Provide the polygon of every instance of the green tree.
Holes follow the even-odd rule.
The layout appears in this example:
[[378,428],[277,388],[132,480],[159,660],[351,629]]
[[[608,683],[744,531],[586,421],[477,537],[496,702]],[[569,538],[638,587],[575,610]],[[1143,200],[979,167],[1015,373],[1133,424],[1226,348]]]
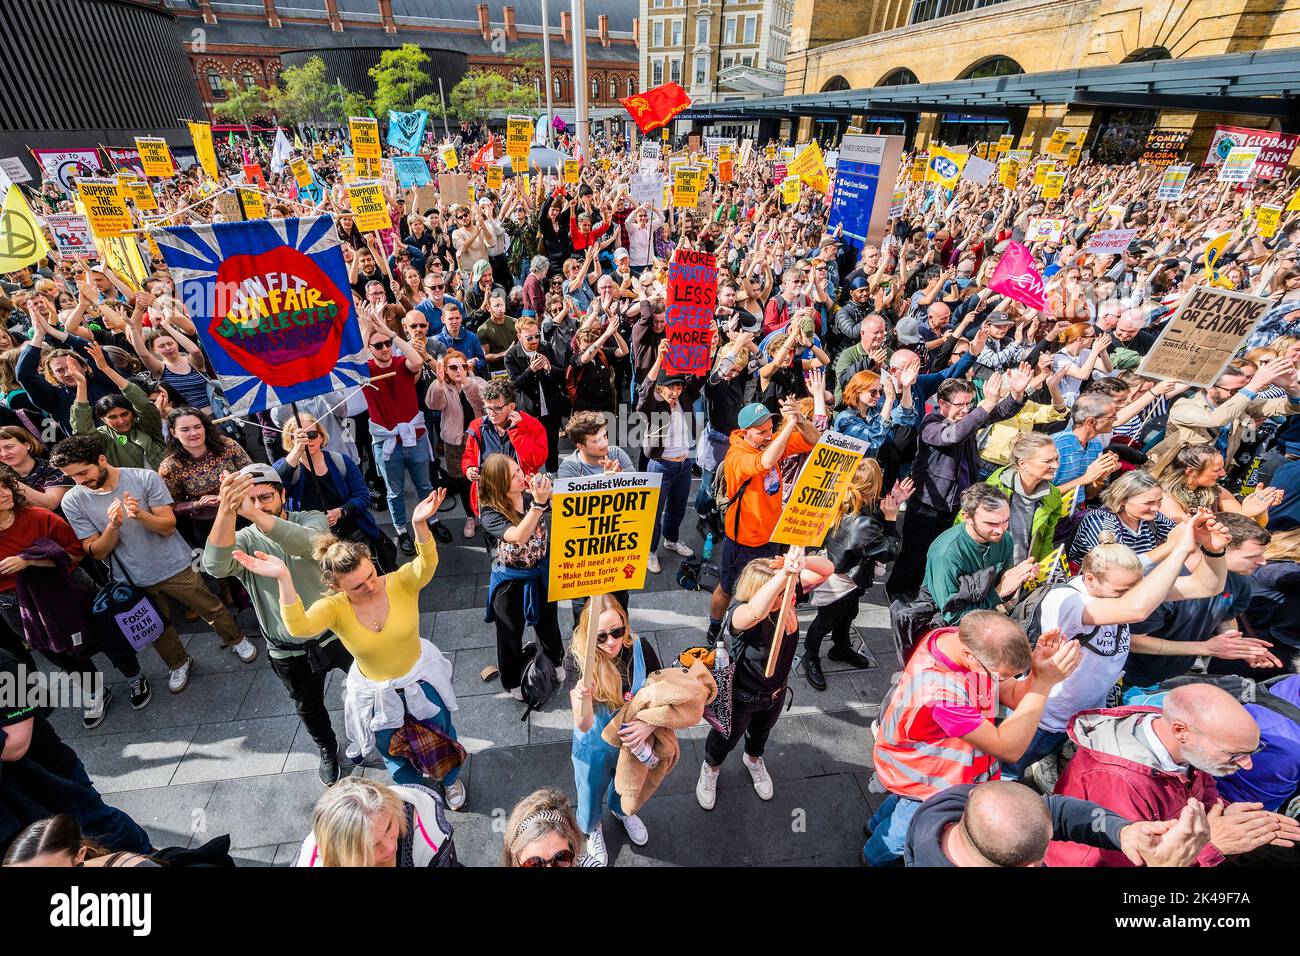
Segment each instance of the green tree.
[[333,103],[333,113],[330,117],[338,122],[346,124],[348,117],[364,117],[374,112],[373,103],[362,94],[354,91],[344,91],[336,86],[336,97]]
[[376,115],[385,119],[389,110],[409,111],[416,105],[417,91],[430,85],[428,69],[432,59],[415,44],[407,43],[398,48],[385,50],[381,56],[379,64],[369,70],[369,74],[377,86],[373,104]]
[[535,105],[536,96],[533,88],[523,86],[498,73],[486,70],[470,70],[452,89],[449,96],[449,112],[458,119],[468,121],[484,119],[491,111],[528,110]]
[[301,123],[319,123],[325,121],[338,121],[339,103],[341,97],[340,88],[326,79],[326,65],[319,56],[313,56],[300,66],[288,67],[281,72],[278,85],[268,91],[267,102],[281,122],[294,124]]
[[268,105],[268,91],[257,85],[250,88],[243,88],[231,81],[226,81],[226,98],[220,103],[214,105],[213,112],[215,117],[242,122],[251,135],[250,126],[252,119],[265,116],[271,111]]

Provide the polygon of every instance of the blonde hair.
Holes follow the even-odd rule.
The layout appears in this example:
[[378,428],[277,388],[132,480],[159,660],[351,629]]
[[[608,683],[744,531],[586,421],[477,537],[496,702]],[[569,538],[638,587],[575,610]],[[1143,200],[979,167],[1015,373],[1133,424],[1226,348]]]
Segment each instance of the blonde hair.
[[286,420],[283,426],[281,443],[284,450],[288,452],[292,450],[294,437],[299,430],[310,430],[314,427],[320,436],[320,446],[322,450],[327,446],[329,438],[328,432],[320,426],[320,420],[310,415],[300,415]]
[[[619,602],[608,595],[598,595],[588,600],[581,613],[571,641],[570,652],[577,662],[581,682],[595,684],[593,698],[618,709],[623,705],[622,677],[618,668],[611,657],[597,648],[594,657],[594,676],[583,673],[582,668],[586,658],[591,613],[602,615],[606,611],[615,611],[626,629],[622,644],[630,649],[635,639],[627,614]],[[593,613],[593,607],[597,607],[598,611]]]
[[1037,452],[1046,447],[1054,445],[1052,437],[1040,432],[1029,431],[1020,433],[1011,443],[1009,450],[1012,465],[1017,466],[1033,457]]
[[552,833],[558,833],[565,839],[576,858],[584,842],[568,799],[562,792],[551,788],[543,788],[533,792],[518,802],[508,818],[503,848],[503,866],[510,868],[518,866],[516,857],[528,845]]
[[855,470],[847,486],[835,518],[833,527],[837,527],[849,514],[859,514],[873,508],[881,499],[883,487],[883,472],[877,460],[865,457]]
[[16,379],[16,364],[22,353],[22,348],[13,348],[0,353],[0,390],[7,394],[20,387]]
[[323,867],[370,867],[374,865],[375,819],[383,814],[390,815],[396,820],[400,836],[406,837],[407,826],[404,802],[392,788],[378,781],[355,775],[342,779],[327,789],[315,805],[312,828]]
[[1193,488],[1190,482],[1191,473],[1197,473],[1205,469],[1215,456],[1220,454],[1216,446],[1207,442],[1183,446],[1163,461],[1154,473],[1165,492],[1189,512],[1201,507],[1215,508],[1220,498],[1214,486],[1206,488]]
[[1130,499],[1161,486],[1159,481],[1152,475],[1144,471],[1134,469],[1122,474],[1109,485],[1101,495],[1103,507],[1118,515]]
[[1114,536],[1112,532],[1103,532],[1098,538],[1104,542],[1092,549],[1083,560],[1080,573],[1090,573],[1099,578],[1112,571],[1126,571],[1141,575],[1142,565],[1139,557],[1130,547],[1108,540]]
[[781,557],[775,558],[758,558],[750,561],[745,567],[739,576],[733,592],[734,600],[742,603],[751,600],[755,593],[774,577],[783,562]]
[[1270,541],[1266,547],[1264,557],[1268,560],[1300,560],[1300,527],[1273,533]]
[[362,566],[362,561],[372,561],[371,553],[366,543],[343,540],[328,534],[317,537],[313,543],[312,557],[320,565],[322,582],[329,588],[335,588],[340,576],[354,572]]

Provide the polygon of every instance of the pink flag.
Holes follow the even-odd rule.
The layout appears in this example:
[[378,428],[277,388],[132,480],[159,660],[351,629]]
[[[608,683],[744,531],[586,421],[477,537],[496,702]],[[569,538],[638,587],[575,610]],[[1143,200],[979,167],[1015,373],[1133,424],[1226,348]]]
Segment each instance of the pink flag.
[[1046,312],[1043,277],[1034,266],[1032,256],[1027,246],[1010,240],[989,283],[989,288],[1032,308]]

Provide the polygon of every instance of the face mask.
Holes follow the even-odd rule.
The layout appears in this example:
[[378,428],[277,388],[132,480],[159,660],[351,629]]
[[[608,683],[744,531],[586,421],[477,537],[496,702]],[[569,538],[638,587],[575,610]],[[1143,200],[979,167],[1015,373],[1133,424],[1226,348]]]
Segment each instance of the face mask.
[[968,277],[957,276],[955,280],[958,288],[965,289],[970,286],[972,279]]

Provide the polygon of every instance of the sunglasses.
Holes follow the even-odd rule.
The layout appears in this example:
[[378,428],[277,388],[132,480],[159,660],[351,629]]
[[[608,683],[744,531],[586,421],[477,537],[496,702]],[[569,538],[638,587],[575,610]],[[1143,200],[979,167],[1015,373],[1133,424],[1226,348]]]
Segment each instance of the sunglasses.
[[619,626],[607,631],[599,631],[596,636],[597,646],[602,646],[607,643],[621,641],[624,637],[627,630],[626,626]]
[[464,370],[468,367],[466,365],[457,363],[458,364],[449,364],[445,367],[449,370]]
[[436,284],[428,287],[430,291],[442,291],[446,288],[445,284]]
[[525,341],[538,341],[540,338],[540,336],[536,334],[526,334],[521,337]]
[[369,346],[373,349],[387,349],[391,347],[393,340],[391,339],[373,341]]
[[537,868],[570,867],[574,860],[574,852],[569,849],[563,849],[550,858],[543,858],[539,856],[530,857],[519,862],[519,866],[523,868]]
[[304,431],[305,437],[309,440],[317,440],[320,436],[320,432],[314,429]]

